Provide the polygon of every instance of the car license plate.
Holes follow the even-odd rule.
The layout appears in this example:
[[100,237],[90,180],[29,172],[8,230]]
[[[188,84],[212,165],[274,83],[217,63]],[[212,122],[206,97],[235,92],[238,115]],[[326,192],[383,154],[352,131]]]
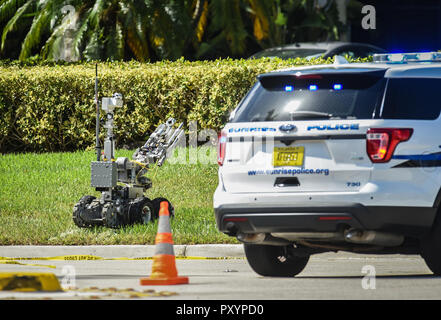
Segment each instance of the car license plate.
[[273,167],[286,166],[302,166],[304,157],[304,147],[275,147],[273,151]]

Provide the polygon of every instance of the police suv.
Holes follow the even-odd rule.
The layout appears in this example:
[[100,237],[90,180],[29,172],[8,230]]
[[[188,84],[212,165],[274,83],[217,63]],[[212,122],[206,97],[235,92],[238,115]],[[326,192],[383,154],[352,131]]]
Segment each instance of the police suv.
[[252,88],[230,115],[230,120],[220,134],[218,155],[219,169],[219,184],[214,195],[214,209],[218,230],[243,241],[247,260],[254,271],[263,276],[294,276],[303,270],[312,254],[330,251],[345,251],[376,254],[383,253],[420,254],[434,274],[441,275],[441,121],[441,53],[375,54],[372,63],[349,63],[342,57],[336,56],[334,64],[300,67],[261,74]]

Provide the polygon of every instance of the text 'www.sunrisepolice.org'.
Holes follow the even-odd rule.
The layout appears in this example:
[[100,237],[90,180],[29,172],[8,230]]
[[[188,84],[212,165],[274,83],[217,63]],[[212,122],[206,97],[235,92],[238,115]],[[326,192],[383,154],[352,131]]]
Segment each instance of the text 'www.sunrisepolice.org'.
[[291,175],[310,174],[329,175],[329,169],[305,169],[301,168],[303,169],[279,169],[257,170],[252,170],[248,171],[248,175],[250,176],[259,175]]

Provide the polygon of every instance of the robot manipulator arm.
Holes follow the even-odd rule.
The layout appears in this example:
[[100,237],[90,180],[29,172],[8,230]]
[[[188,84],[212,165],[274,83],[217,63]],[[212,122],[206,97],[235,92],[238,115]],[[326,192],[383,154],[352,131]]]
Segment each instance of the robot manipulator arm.
[[127,158],[118,158],[116,162],[118,173],[118,181],[123,183],[142,186],[147,190],[151,185],[151,180],[144,176],[148,171],[148,169],[151,164],[155,164],[158,166],[162,166],[167,157],[167,155],[177,144],[184,134],[183,126],[182,122],[176,129],[172,127],[175,123],[175,119],[169,118],[166,123],[162,124],[154,131],[145,144],[134,153],[131,161]]
[[169,118],[166,123],[161,124],[152,134],[144,145],[135,152],[133,156],[133,159],[148,166],[150,164],[162,165],[166,159],[168,153],[174,149],[178,142],[184,134],[183,126],[182,122],[176,129],[172,127],[176,122],[174,118]]

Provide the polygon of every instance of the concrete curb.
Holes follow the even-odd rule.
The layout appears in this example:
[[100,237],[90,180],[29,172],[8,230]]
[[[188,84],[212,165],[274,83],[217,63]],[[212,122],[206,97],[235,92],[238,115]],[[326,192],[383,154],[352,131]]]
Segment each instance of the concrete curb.
[[[150,257],[154,255],[155,245],[103,245],[81,246],[19,246],[0,246],[0,257],[21,258],[44,257],[49,257],[69,255],[91,255],[106,258],[115,258],[124,257],[129,258]],[[205,244],[203,245],[174,245],[174,251],[176,256],[193,257],[206,257],[210,258],[229,257],[235,257],[240,258],[244,257],[243,245],[219,244]]]

